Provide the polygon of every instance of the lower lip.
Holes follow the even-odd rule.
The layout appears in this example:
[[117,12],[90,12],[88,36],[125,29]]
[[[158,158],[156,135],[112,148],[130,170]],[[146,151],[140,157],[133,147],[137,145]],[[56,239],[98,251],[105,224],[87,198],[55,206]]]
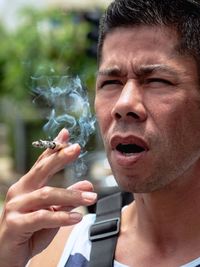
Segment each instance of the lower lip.
[[143,158],[147,152],[148,151],[144,151],[140,153],[128,154],[124,154],[116,150],[113,150],[112,153],[112,157],[117,164],[125,167],[131,166]]

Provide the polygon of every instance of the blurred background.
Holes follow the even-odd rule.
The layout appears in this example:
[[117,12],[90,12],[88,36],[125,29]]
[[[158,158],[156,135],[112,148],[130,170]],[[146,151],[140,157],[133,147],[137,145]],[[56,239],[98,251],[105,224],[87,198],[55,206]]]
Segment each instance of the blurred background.
[[[43,130],[43,126],[46,122],[45,113],[46,104],[41,101],[38,105],[34,104],[34,96],[32,92],[32,79],[40,70],[56,68],[57,73],[64,73],[70,70],[70,75],[74,76],[78,75],[87,90],[92,112],[93,114],[93,107],[96,67],[96,49],[98,34],[98,29],[99,19],[105,7],[109,4],[110,0],[47,0],[43,1],[35,0],[0,0],[0,34],[1,38],[0,47],[0,205],[1,207],[6,193],[10,185],[17,181],[24,173],[28,171],[42,151],[34,148],[31,145],[34,140],[46,138]],[[76,177],[72,169],[66,166],[65,170],[59,173],[51,180],[50,184],[54,186],[61,186],[65,187],[74,182],[80,179],[90,179],[94,184],[98,192],[102,195],[115,191],[117,188],[104,153],[102,144],[97,127],[94,133],[89,139],[86,149],[88,152],[84,159],[88,170],[80,177]]]

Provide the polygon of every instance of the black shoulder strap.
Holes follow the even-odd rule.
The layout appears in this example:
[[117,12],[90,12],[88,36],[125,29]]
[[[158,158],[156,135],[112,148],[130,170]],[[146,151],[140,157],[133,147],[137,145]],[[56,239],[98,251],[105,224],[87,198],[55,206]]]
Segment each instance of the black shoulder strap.
[[[112,267],[115,253],[115,249],[120,228],[121,214],[121,209],[123,204],[123,200],[122,195],[124,193],[119,192],[101,199],[97,202],[96,213],[96,219],[95,223],[91,226],[90,231],[90,235],[89,237],[92,243],[92,247],[90,257],[89,267]],[[130,199],[129,203],[132,200]]]

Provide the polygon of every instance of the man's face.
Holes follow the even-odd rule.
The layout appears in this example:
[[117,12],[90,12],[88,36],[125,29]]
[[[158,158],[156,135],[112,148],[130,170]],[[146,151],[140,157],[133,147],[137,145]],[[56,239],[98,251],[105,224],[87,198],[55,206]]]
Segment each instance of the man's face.
[[96,112],[108,159],[115,177],[120,186],[127,191],[136,192],[149,192],[163,188],[170,184],[188,180],[188,177],[194,176],[200,168],[200,93],[198,87],[198,76],[195,62],[190,56],[182,56],[176,52],[177,40],[176,34],[167,28],[141,26],[133,28],[120,28],[116,29],[106,37],[102,52],[102,58],[97,79],[95,106]]

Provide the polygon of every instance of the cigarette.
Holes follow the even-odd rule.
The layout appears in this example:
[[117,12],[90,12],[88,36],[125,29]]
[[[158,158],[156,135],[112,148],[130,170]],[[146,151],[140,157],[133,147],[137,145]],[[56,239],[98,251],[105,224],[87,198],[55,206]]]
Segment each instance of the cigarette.
[[53,150],[56,150],[54,149],[58,150],[66,146],[66,145],[60,143],[55,141],[41,140],[42,139],[32,142],[33,147],[39,148],[43,148],[45,149],[49,148]]

